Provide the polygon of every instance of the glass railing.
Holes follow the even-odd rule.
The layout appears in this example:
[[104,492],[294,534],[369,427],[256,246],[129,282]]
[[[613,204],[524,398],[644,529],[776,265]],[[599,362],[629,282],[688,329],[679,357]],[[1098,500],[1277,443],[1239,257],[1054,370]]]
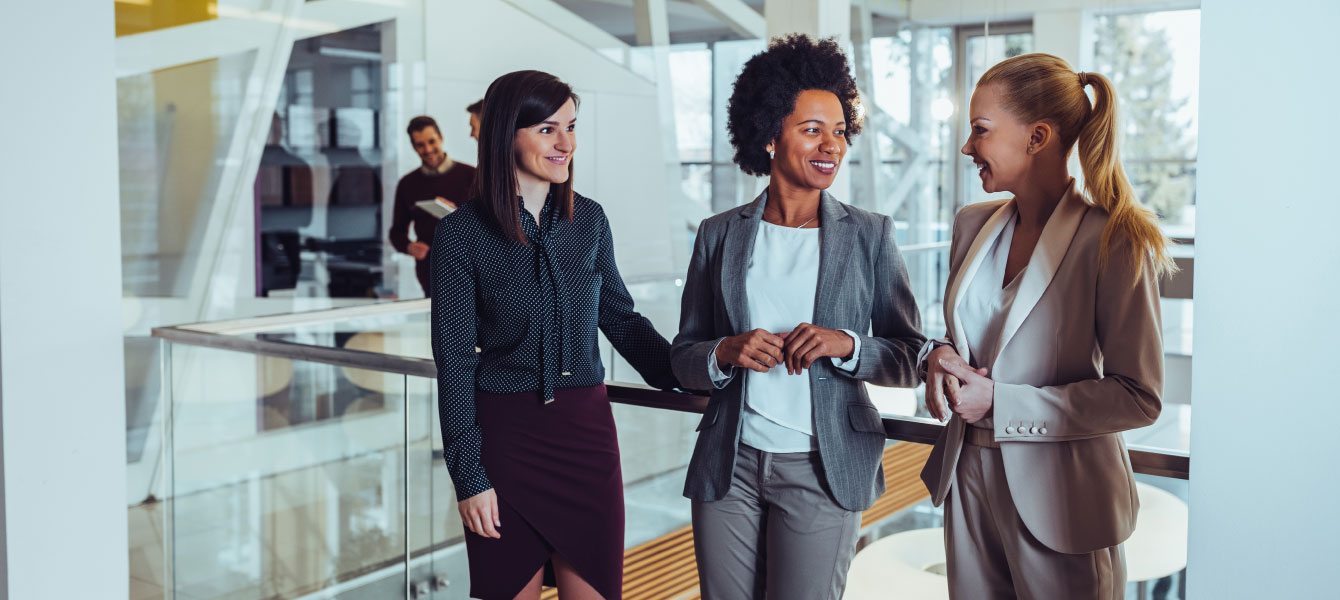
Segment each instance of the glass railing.
[[[161,560],[141,561],[164,566],[132,577],[159,577],[166,598],[468,598],[469,583],[462,528],[451,483],[441,456],[434,366],[430,357],[427,300],[394,303],[156,329],[154,335],[165,345],[163,370],[170,400],[163,420],[165,497],[152,507],[135,506],[130,525],[160,536]],[[628,561],[627,585],[645,586],[625,598],[660,598],[670,581],[691,594],[695,588],[688,501],[679,494],[706,397],[653,390],[634,382],[637,374],[603,345],[621,448],[627,515],[627,549],[648,558]],[[861,551],[882,552],[893,545],[883,539],[940,525],[940,511],[930,506],[915,473],[942,426],[924,415],[917,391],[871,387],[889,438],[895,441],[885,456],[890,493],[865,515]],[[1141,479],[1184,497],[1189,460],[1184,447],[1133,449],[1132,462]],[[639,305],[663,331],[673,331],[676,310],[658,305],[678,292],[672,283],[631,285]],[[631,572],[685,560],[691,571],[677,579]],[[853,583],[867,575],[853,571]]]

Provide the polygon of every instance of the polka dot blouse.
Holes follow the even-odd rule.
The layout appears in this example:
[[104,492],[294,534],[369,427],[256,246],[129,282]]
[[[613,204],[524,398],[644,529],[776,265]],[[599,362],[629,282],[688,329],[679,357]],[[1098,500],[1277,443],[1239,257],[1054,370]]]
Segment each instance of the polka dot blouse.
[[541,228],[518,199],[518,212],[529,246],[504,237],[472,201],[442,220],[436,228],[432,249],[432,343],[438,375],[439,408],[446,461],[459,499],[468,498],[493,487],[480,462],[481,432],[476,420],[475,389],[498,395],[538,390],[537,401],[553,401],[555,388],[595,386],[605,379],[597,341],[597,327],[650,385],[667,390],[678,386],[669,366],[669,344],[635,308],[616,266],[608,220],[598,203],[574,194],[574,219],[567,222],[548,201],[540,215]]

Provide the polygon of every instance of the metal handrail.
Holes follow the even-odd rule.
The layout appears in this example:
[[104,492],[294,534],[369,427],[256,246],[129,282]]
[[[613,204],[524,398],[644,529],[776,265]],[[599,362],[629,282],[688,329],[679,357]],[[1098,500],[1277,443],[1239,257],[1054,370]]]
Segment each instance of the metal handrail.
[[[436,368],[433,360],[357,350],[319,346],[272,339],[263,339],[218,333],[228,329],[228,322],[153,328],[152,336],[173,343],[249,353],[253,354],[428,378],[436,378]],[[650,408],[696,413],[704,413],[710,397],[682,392],[668,392],[632,383],[608,383],[608,395],[614,402]],[[1189,479],[1189,454],[1162,449],[1132,448],[1130,454],[1132,465],[1136,473],[1179,479]],[[882,420],[888,439],[934,445],[944,426],[933,420],[914,417],[886,416]],[[272,318],[247,319],[248,324],[268,320],[279,321],[285,317],[278,315]],[[299,313],[290,317],[301,320],[309,320]],[[316,311],[328,317],[337,311]]]

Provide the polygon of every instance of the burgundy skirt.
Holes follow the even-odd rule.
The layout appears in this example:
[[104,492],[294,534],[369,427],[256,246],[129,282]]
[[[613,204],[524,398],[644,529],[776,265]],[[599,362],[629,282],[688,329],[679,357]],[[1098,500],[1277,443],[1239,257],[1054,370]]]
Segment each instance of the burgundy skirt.
[[501,539],[490,539],[465,531],[472,598],[511,600],[542,567],[546,585],[555,586],[551,554],[561,555],[577,573],[607,600],[621,599],[624,550],[624,510],[623,487],[616,429],[604,384],[590,387],[556,389],[554,402],[542,404],[538,391],[503,395],[476,392],[476,415],[482,431],[482,462],[498,496]]

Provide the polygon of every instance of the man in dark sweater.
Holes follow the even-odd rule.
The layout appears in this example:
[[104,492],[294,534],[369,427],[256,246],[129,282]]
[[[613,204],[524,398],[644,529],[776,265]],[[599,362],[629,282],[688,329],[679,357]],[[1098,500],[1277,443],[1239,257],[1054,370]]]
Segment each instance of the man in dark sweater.
[[[409,121],[408,132],[414,149],[421,159],[422,165],[402,177],[396,188],[394,210],[389,236],[390,242],[397,251],[411,255],[416,259],[416,275],[426,296],[430,294],[430,246],[437,223],[444,212],[449,212],[468,201],[474,181],[476,169],[472,166],[452,161],[446,154],[442,146],[442,136],[435,120],[426,116],[418,116]],[[412,225],[415,239],[411,240],[409,234]],[[425,200],[433,203],[426,207],[421,205]]]

